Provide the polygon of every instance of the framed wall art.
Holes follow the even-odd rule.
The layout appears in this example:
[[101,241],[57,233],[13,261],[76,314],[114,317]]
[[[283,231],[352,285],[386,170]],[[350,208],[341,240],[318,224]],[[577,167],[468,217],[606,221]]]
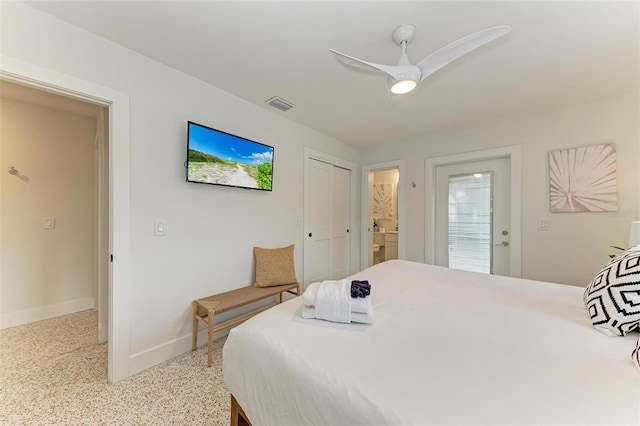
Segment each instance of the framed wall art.
[[395,216],[395,206],[393,194],[393,184],[389,183],[384,183],[380,184],[374,184],[373,214],[376,219],[393,219]]
[[550,207],[551,212],[604,212],[617,211],[617,187],[616,150],[614,144],[602,144],[597,145],[552,151],[549,155]]

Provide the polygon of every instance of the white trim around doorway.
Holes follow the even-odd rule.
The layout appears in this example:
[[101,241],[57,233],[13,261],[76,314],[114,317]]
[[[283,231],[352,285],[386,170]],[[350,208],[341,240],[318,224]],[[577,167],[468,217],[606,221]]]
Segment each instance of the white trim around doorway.
[[360,262],[361,270],[369,266],[369,257],[370,247],[372,247],[373,235],[370,231],[372,225],[369,221],[369,212],[372,207],[369,201],[373,196],[369,193],[369,173],[372,172],[393,169],[399,169],[398,196],[398,221],[400,225],[398,231],[398,259],[406,259],[405,245],[406,239],[406,223],[404,203],[406,195],[406,160],[393,160],[386,162],[373,164],[362,166],[361,191],[361,225],[360,236],[361,234]]
[[510,263],[510,277],[521,277],[522,266],[521,261],[521,248],[522,244],[521,227],[521,146],[515,145],[502,147],[431,158],[425,159],[425,263],[434,264],[435,255],[435,179],[436,167],[440,166],[501,158],[509,158],[511,169],[510,199],[511,224],[510,229],[511,233],[510,242],[511,246]]
[[110,243],[111,253],[114,257],[111,266],[112,272],[109,289],[108,375],[108,382],[116,382],[129,376],[129,359],[130,355],[129,336],[129,291],[131,278],[130,255],[130,166],[129,149],[130,145],[129,130],[129,96],[119,91],[8,56],[2,55],[0,59],[0,78],[19,84],[97,104],[109,108],[109,167]]

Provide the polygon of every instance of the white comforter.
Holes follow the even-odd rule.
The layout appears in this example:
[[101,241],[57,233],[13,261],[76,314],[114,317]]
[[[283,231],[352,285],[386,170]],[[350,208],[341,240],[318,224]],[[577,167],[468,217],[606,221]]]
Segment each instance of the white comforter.
[[624,337],[607,337],[592,327],[582,301],[583,288],[451,270],[424,264],[396,260],[382,263],[354,275],[353,279],[370,280],[375,321],[374,325],[342,324],[301,318],[302,297],[298,297],[268,310],[231,330],[223,351],[223,366],[225,383],[254,425],[442,425],[446,424],[467,425],[589,425],[640,424],[640,374],[629,358],[637,333]]

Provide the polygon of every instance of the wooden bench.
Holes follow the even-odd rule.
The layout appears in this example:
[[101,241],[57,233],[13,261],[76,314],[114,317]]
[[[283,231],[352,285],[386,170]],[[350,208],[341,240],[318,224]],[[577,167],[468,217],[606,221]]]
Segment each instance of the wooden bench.
[[283,302],[283,294],[286,292],[300,296],[300,287],[298,283],[284,285],[268,287],[245,287],[210,296],[205,298],[195,300],[193,303],[193,325],[192,350],[197,349],[198,322],[202,322],[208,328],[208,367],[212,366],[213,336],[215,332],[238,324],[267,309],[268,307],[232,320],[216,326],[214,326],[214,314],[224,312],[264,299],[274,296],[279,294],[279,303]]

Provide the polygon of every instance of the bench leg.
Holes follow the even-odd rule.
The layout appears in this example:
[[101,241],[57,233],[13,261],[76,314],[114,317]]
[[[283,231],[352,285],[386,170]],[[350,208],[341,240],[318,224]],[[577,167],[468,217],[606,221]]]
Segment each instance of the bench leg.
[[298,284],[297,289],[296,287],[295,294],[293,290],[286,290],[280,293],[279,294],[279,303],[282,303],[283,301],[283,297],[285,292],[287,293],[294,294],[297,296],[298,296],[302,293],[300,293],[300,284]]
[[199,309],[197,304],[194,300],[193,315],[193,322],[192,347],[192,351],[195,351],[197,347],[197,341],[198,323],[197,316],[199,312]]
[[207,321],[208,327],[208,366],[211,367],[212,365],[213,350],[214,320],[215,310],[209,310],[208,313],[208,323]]

